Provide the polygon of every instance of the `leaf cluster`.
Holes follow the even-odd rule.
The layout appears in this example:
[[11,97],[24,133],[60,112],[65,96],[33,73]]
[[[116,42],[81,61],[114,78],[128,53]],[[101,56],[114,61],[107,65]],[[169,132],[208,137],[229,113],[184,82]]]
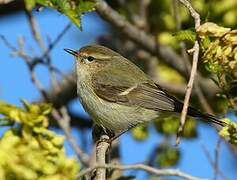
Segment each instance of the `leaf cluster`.
[[200,26],[197,31],[199,38],[200,36],[202,50],[203,52],[202,59],[208,66],[208,70],[213,73],[218,74],[226,74],[229,76],[233,76],[233,78],[237,78],[236,69],[237,71],[237,30],[232,30],[229,28],[222,27],[210,22],[207,22]]
[[25,5],[27,10],[30,11],[37,5],[35,4],[40,4],[40,5],[54,9],[67,16],[76,26],[80,28],[81,26],[80,22],[81,24],[80,18],[85,12],[92,11],[95,3],[92,1],[74,0],[25,0]]
[[179,149],[175,148],[175,147],[170,145],[166,143],[163,143],[156,149],[157,153],[155,160],[159,167],[165,167],[172,166],[176,165],[179,161],[180,157],[180,153]]
[[202,51],[202,56],[201,58],[204,63],[207,70],[214,75],[215,75],[213,79],[216,84],[223,91],[218,95],[228,101],[230,106],[237,112],[235,105],[237,98],[236,88],[237,90],[237,30],[232,30],[229,28],[222,27],[210,22],[207,22],[200,26],[197,32],[200,39]]
[[63,149],[64,138],[47,129],[48,125],[48,119],[47,115],[51,112],[51,105],[43,103],[35,104],[31,104],[26,101],[22,101],[24,108],[20,108],[10,104],[0,101],[0,112],[2,125],[10,124],[12,125],[9,128],[0,139],[0,156],[1,160],[0,167],[0,179],[51,179],[74,179],[79,170],[79,165],[75,159],[66,157]]
[[219,135],[227,139],[230,143],[235,144],[237,144],[237,123],[234,122],[227,118],[224,118],[223,121],[227,123],[227,124],[228,125],[223,128],[222,129],[219,133]]

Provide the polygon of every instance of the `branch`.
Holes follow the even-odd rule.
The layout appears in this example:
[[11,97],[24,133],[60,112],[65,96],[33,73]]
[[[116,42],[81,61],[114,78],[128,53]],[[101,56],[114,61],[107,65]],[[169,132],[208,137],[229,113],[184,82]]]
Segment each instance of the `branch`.
[[52,43],[50,43],[48,47],[42,56],[41,59],[43,59],[48,56],[48,54],[52,51],[55,46],[62,38],[65,34],[70,28],[72,24],[71,22],[67,24],[64,28],[58,35]]
[[[32,83],[34,84],[41,94],[42,97],[44,101],[49,102],[50,100],[48,95],[45,89],[39,80],[38,80],[34,70],[37,65],[42,64],[46,65],[50,72],[51,68],[52,68],[51,61],[49,61],[45,63],[43,60],[36,57],[31,57],[27,55],[24,51],[24,42],[23,42],[19,45],[22,46],[18,49],[11,45],[4,36],[0,36],[0,37],[8,47],[24,60],[29,70],[30,75]],[[64,105],[58,111],[55,107],[53,110],[51,115],[58,123],[59,127],[64,131],[65,135],[72,147],[79,157],[84,165],[87,165],[89,161],[89,158],[87,154],[83,152],[83,151],[77,144],[74,138],[72,137],[70,127],[70,118]],[[45,54],[45,52],[50,52],[46,50],[48,49],[44,49],[43,44],[44,44],[39,33],[36,38],[36,34],[32,35],[34,36],[41,49],[43,54]],[[35,27],[36,21],[30,13],[29,12],[30,20],[34,19],[34,23],[30,22],[30,25],[33,33],[38,32],[36,25]],[[58,42],[65,33],[65,29],[59,35],[54,42],[55,42],[53,46]],[[47,55],[47,59],[49,59],[48,53]],[[55,68],[54,68],[51,70],[55,70]],[[67,27],[66,29],[68,29],[68,25]]]
[[156,38],[151,35],[146,33],[142,30],[139,29],[127,21],[124,17],[119,14],[114,10],[103,0],[95,0],[96,3],[95,8],[99,15],[109,22],[118,29],[130,39],[139,44],[141,47],[149,52],[154,55],[159,56],[169,65],[174,68],[182,74],[187,74],[185,68],[184,64],[181,57],[173,51],[170,47],[159,45],[157,43]]
[[51,86],[48,90],[47,92],[50,103],[52,103],[54,107],[58,108],[66,104],[71,100],[77,97],[77,94],[76,89],[77,89],[75,73],[71,73],[62,76],[62,80],[59,82],[58,83],[58,90],[56,91],[54,90],[56,89]]
[[221,139],[219,138],[215,149],[215,153],[214,168],[214,180],[218,180],[218,176],[219,166],[219,159],[220,151],[221,143]]
[[[219,154],[221,139],[219,139],[216,146],[215,151],[215,160],[212,160],[211,154],[208,151],[205,145],[203,144],[201,144],[201,148],[203,149],[204,153],[207,158],[208,161],[213,168],[214,170],[215,176],[217,175],[220,175],[221,176],[223,180],[228,180],[228,179],[223,173],[218,165]],[[214,178],[215,180],[216,178],[214,176]]]
[[122,170],[120,171],[129,170],[141,170],[146,171],[157,176],[174,176],[179,177],[190,180],[205,180],[202,178],[195,177],[180,171],[176,169],[157,169],[143,164],[125,165],[106,164],[105,164],[95,164],[94,166],[81,171],[76,178],[79,179],[87,174],[91,172],[95,169],[100,168],[113,169]]
[[[109,143],[105,141],[107,139],[108,141],[109,137],[110,136],[102,134],[104,135],[101,135],[99,140],[97,141],[96,150],[96,163],[99,164],[106,164],[106,158],[107,150],[109,149],[110,145]],[[98,169],[96,171],[96,179],[101,180],[105,180],[106,178],[106,168],[102,167],[98,167]]]
[[[193,47],[193,61],[190,75],[189,82],[188,82],[185,96],[183,108],[181,113],[180,124],[178,131],[176,140],[176,144],[179,144],[180,142],[180,138],[186,119],[189,103],[190,98],[194,82],[195,77],[197,70],[198,61],[199,51],[200,49],[198,40],[196,40]],[[188,0],[179,0],[189,11],[191,15],[194,19],[195,23],[195,29],[197,29],[200,25],[200,15],[194,10]]]
[[[213,114],[213,111],[204,95],[202,90],[200,86],[200,83],[197,78],[196,81],[194,85],[194,89],[197,96],[204,111],[208,113]],[[174,14],[176,22],[176,27],[177,31],[180,31],[181,29],[181,21],[180,14],[178,10],[179,4],[178,0],[174,0],[172,1],[174,12]],[[192,71],[191,70],[191,65],[189,59],[189,57],[187,53],[186,44],[185,46],[184,42],[180,42],[179,44],[181,49],[181,53],[184,61],[188,72]]]
[[26,9],[25,8],[25,12],[27,16],[31,30],[33,37],[41,49],[45,51],[46,49],[46,48],[42,39],[37,25],[37,21],[36,20],[32,14],[32,12],[31,12]]
[[[67,139],[71,145],[73,150],[74,150],[81,160],[84,165],[87,165],[89,161],[89,158],[86,153],[84,153],[82,149],[78,146],[74,138],[72,137],[70,127],[70,118],[67,113],[65,107],[60,108],[60,112],[54,108],[52,112],[52,116],[57,122],[59,126],[63,131]],[[37,87],[45,101],[48,102],[49,100],[47,93],[41,84],[40,81],[38,81],[35,74],[34,69],[30,68],[30,66],[28,65],[31,77],[31,79],[34,85]],[[26,63],[28,64],[27,61]]]
[[83,164],[87,166],[89,162],[89,156],[77,145],[76,141],[72,135],[71,133],[70,122],[70,116],[69,116],[65,107],[61,107],[60,110],[60,114],[58,110],[54,109],[53,108],[52,115],[53,117],[57,122],[60,127],[63,131],[66,137],[72,148],[79,157]]
[[[184,63],[182,58],[169,47],[161,45],[157,45],[156,38],[141,30],[136,27],[130,23],[122,16],[114,10],[103,0],[95,0],[96,4],[95,8],[96,8],[97,13],[108,22],[131,40],[140,46],[145,50],[151,54],[162,58],[162,59],[165,63],[173,68],[183,75],[185,77],[187,77],[187,70],[185,67],[185,63]],[[201,88],[205,91],[205,95],[208,97],[212,96],[220,90],[216,87],[216,86],[211,80],[207,80],[201,76],[202,75],[197,74],[198,76],[197,80],[199,81]],[[210,89],[212,89],[212,91],[210,94]]]

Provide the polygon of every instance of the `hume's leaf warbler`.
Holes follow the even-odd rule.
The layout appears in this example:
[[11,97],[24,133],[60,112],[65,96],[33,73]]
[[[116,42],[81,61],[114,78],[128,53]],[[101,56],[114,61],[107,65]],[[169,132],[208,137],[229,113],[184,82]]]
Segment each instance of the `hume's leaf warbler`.
[[[182,111],[183,103],[179,101],[174,97],[170,95],[165,91],[133,63],[116,52],[106,47],[98,45],[90,45],[81,48],[78,52],[70,49],[66,49],[64,50],[76,57],[77,86],[77,90],[81,103],[97,125],[101,126],[114,133],[122,133],[139,124],[151,121],[159,116],[168,115],[173,112],[179,113]],[[224,122],[209,114],[201,112],[189,106],[188,111],[188,115],[194,117],[201,118],[205,120],[219,125],[224,126]]]

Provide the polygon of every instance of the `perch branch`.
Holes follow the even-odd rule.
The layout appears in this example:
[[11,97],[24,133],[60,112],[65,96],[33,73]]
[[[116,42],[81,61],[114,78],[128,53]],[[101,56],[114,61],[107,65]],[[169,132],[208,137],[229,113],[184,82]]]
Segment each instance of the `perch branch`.
[[[108,150],[110,146],[111,145],[107,142],[103,140],[108,139],[110,138],[108,137],[110,136],[102,134],[104,135],[101,135],[99,140],[98,141],[96,145],[96,163],[101,164],[106,164],[106,155]],[[106,180],[106,168],[102,167],[99,167],[96,171],[96,179],[99,180]]]
[[[192,66],[189,79],[187,86],[186,93],[185,95],[183,108],[181,113],[180,124],[177,135],[176,140],[176,144],[179,144],[180,142],[180,138],[185,122],[187,114],[189,102],[192,91],[193,86],[195,77],[197,70],[198,58],[200,49],[198,40],[196,38],[196,40],[193,47],[193,59]],[[189,2],[190,1],[184,0],[179,0],[189,11],[191,15],[194,19],[195,23],[195,29],[197,29],[200,25],[200,16],[193,8]]]
[[173,176],[180,177],[184,179],[193,180],[204,180],[204,178],[201,178],[195,177],[180,171],[176,169],[157,169],[143,164],[125,165],[106,164],[95,164],[95,165],[82,171],[78,174],[77,179],[79,179],[87,174],[92,172],[95,169],[100,168],[113,169],[122,170],[120,171],[129,170],[142,170],[148,172],[157,176]]

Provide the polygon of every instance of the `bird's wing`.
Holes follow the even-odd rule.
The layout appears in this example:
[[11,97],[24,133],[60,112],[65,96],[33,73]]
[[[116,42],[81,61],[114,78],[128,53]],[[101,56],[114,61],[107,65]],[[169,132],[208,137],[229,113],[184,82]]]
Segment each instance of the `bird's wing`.
[[101,98],[107,101],[125,105],[130,106],[137,106],[142,107],[148,109],[159,111],[159,110],[168,111],[174,111],[174,101],[171,96],[170,96],[146,76],[145,76],[136,77],[135,73],[133,77],[128,77],[127,73],[117,71],[122,71],[121,69],[112,72],[104,71],[100,71],[94,74],[92,80],[94,92]]

